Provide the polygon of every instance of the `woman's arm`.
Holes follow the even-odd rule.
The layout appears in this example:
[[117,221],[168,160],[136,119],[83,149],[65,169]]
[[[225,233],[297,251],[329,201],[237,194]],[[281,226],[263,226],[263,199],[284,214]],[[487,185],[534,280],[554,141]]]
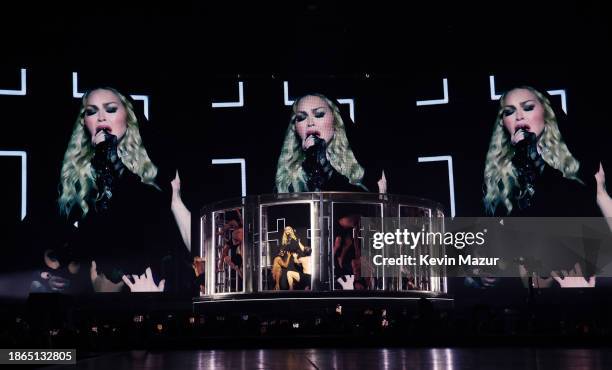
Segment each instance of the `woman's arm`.
[[[354,238],[355,259],[360,261],[361,257],[361,250],[360,241],[358,237],[356,238]],[[359,230],[359,227],[357,227],[357,230]]]
[[354,248],[354,238],[351,243],[351,244],[343,246],[339,257],[338,258],[338,262],[341,268],[342,266],[343,268],[343,263],[346,255],[351,248]]
[[605,179],[605,173],[600,162],[599,171],[595,175],[597,186],[597,192],[596,199],[597,203],[611,230],[612,230],[612,199],[608,193],[606,188]]
[[335,255],[338,250],[339,249],[341,245],[342,239],[340,236],[337,236],[335,239],[335,240],[333,248],[333,255]]
[[184,243],[189,251],[191,252],[191,214],[183,202],[181,197],[180,190],[181,185],[179,175],[177,170],[176,176],[171,183],[172,187],[172,194],[171,209],[177,224]]
[[599,171],[595,175],[597,186],[597,203],[601,210],[604,217],[612,217],[612,199],[608,193],[606,188],[605,179],[605,173],[600,162]]
[[229,256],[230,244],[229,246],[228,242],[225,242],[225,243],[222,249],[222,259],[228,256]]
[[388,193],[387,192],[387,182],[385,174],[383,169],[381,178],[377,182],[379,193],[384,194]]
[[279,264],[284,268],[288,268],[289,263],[290,259],[292,256],[293,255],[289,253],[287,256],[286,261],[285,259],[284,263],[281,257],[280,260]]
[[221,257],[220,257],[218,262],[217,269],[218,271],[222,271],[223,269],[223,265],[226,258],[227,257],[229,256],[229,250],[230,248],[228,243],[226,242],[223,247],[221,251]]

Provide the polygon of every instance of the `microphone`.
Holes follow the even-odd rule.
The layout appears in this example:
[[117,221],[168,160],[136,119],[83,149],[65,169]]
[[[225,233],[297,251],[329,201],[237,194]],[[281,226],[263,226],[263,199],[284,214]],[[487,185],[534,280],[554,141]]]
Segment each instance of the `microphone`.
[[312,134],[307,137],[307,141],[309,138],[313,138],[314,142],[314,144],[307,149],[306,150],[306,155],[309,156],[314,156],[321,148],[325,144],[325,140],[321,139],[318,135]]
[[327,158],[326,151],[327,146],[325,140],[313,134],[308,136],[314,138],[314,144],[306,150],[306,157],[302,165],[304,170],[308,176],[308,185],[309,191],[321,191],[325,183],[331,178],[333,171],[331,164]]
[[536,135],[532,132],[530,132],[522,128],[519,128],[514,132],[523,131],[524,135],[524,139],[520,141],[516,144],[516,153],[524,156],[524,159],[529,159],[533,162],[537,157]]
[[104,131],[105,140],[99,143],[95,147],[95,153],[93,161],[94,166],[96,170],[109,169],[115,169],[118,158],[117,151],[117,140],[116,136],[111,134],[107,128],[98,128],[97,132]]
[[528,208],[532,203],[532,198],[535,193],[536,176],[542,169],[543,162],[537,150],[537,138],[535,133],[527,131],[523,128],[518,128],[515,133],[522,129],[524,135],[524,139],[518,142],[515,146],[515,153],[512,162],[517,171],[519,185],[523,193],[518,199],[519,208],[524,209]]
[[312,134],[308,136],[308,138],[312,137],[314,140],[314,144],[307,149],[306,150],[306,161],[308,161],[311,166],[315,167],[321,154],[325,155],[325,140],[324,140],[313,134]]
[[117,180],[123,172],[124,166],[118,155],[117,149],[118,141],[116,136],[111,134],[107,128],[99,128],[96,132],[104,131],[105,140],[96,145],[94,156],[92,160],[92,165],[96,173],[96,183],[100,195],[96,202],[96,208],[100,211],[104,212],[110,210],[110,200],[113,196],[116,186]]

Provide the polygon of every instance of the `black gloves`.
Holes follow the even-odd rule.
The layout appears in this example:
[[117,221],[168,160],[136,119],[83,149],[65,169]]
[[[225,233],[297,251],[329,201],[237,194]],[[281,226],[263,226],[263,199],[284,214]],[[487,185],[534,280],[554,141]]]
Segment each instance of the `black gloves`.
[[318,137],[314,137],[315,144],[310,147],[306,150],[306,157],[302,165],[303,169],[308,177],[307,185],[309,191],[321,191],[326,182],[333,176],[333,168],[326,155],[326,141]]
[[537,138],[534,133],[526,131],[524,135],[524,139],[516,144],[514,157],[512,158],[512,162],[518,173],[518,184],[522,195],[518,198],[519,204],[519,208],[524,209],[528,207],[532,204],[532,200],[535,193],[535,188],[536,178],[543,168],[544,162],[537,150]]
[[117,149],[118,141],[116,136],[106,132],[104,141],[95,146],[95,153],[92,161],[92,165],[96,174],[96,184],[98,188],[99,194],[96,200],[96,209],[101,212],[108,211],[110,200],[112,197],[115,186],[125,167],[118,156]]

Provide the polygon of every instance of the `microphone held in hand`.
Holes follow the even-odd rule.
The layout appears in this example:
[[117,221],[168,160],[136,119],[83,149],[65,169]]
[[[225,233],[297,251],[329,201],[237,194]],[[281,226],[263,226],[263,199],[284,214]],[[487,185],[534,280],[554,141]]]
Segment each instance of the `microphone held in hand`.
[[517,172],[520,191],[519,199],[519,208],[524,209],[530,206],[535,192],[535,184],[538,173],[542,171],[544,162],[537,150],[537,137],[534,133],[521,129],[524,133],[524,139],[518,142],[515,146],[515,153],[512,159],[512,162]]
[[98,211],[108,211],[110,202],[116,182],[123,172],[124,166],[119,157],[117,149],[118,145],[118,141],[116,136],[109,133],[107,129],[103,129],[105,137],[105,140],[96,145],[94,156],[92,160],[92,165],[96,174],[96,183],[99,193],[96,203],[96,207]]
[[325,140],[322,139],[315,135],[310,135],[309,138],[312,137],[314,141],[314,144],[307,149],[306,150],[306,157],[308,158],[315,157],[321,153],[319,152],[324,152],[326,148]]
[[537,149],[537,139],[535,133],[523,130],[524,134],[524,139],[518,142],[515,147],[515,157],[512,159],[516,158],[516,162],[515,165],[524,166],[535,162],[539,156]]
[[324,139],[314,135],[310,135],[314,138],[314,144],[306,150],[306,157],[302,165],[303,169],[308,177],[308,182],[307,186],[309,191],[321,191],[324,185],[333,175],[333,168],[327,157],[326,152],[327,145]]

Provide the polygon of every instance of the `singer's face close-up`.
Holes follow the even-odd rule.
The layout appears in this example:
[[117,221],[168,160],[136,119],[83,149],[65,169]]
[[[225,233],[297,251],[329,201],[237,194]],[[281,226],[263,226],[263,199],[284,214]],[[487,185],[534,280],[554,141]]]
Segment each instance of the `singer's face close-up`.
[[544,107],[535,94],[527,89],[515,89],[506,94],[504,101],[502,114],[503,124],[506,130],[512,137],[518,130],[522,130],[534,133],[538,138],[544,130],[545,123],[544,112]]
[[127,110],[117,95],[113,91],[102,89],[98,89],[90,93],[85,106],[84,121],[86,128],[93,139],[100,131],[105,130],[110,134],[115,135],[118,140],[122,139],[127,130]]
[[328,144],[334,136],[334,116],[331,109],[325,100],[317,96],[304,96],[298,103],[296,107],[296,118],[295,123],[296,127],[296,131],[301,141],[303,149],[307,149],[315,143],[314,136],[323,139]]

